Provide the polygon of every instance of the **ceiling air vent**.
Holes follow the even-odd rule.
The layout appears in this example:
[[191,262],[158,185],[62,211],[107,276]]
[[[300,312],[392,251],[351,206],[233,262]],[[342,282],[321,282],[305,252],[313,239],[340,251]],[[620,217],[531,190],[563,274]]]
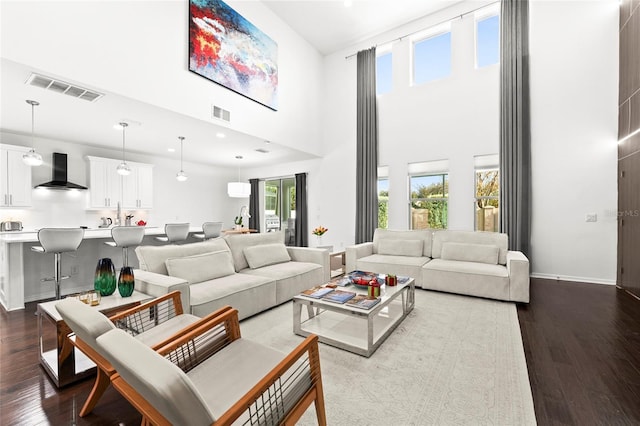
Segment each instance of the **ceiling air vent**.
[[92,102],[97,100],[103,96],[104,94],[81,87],[59,80],[54,79],[43,75],[32,73],[25,84],[27,84],[80,99]]
[[225,121],[230,122],[230,111],[224,109],[220,107],[213,105],[212,106],[212,117],[218,119]]
[[259,148],[257,149],[254,150],[258,152],[265,154],[270,152],[269,151],[263,148]]

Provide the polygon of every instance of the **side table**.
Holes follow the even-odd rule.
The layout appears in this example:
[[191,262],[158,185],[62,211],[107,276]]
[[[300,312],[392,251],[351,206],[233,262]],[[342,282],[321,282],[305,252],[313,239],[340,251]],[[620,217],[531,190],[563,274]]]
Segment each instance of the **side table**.
[[[58,300],[37,304],[38,339],[40,363],[55,385],[59,388],[89,376],[95,372],[95,364],[81,352],[74,347],[67,337],[72,332],[63,320],[55,307]],[[130,297],[122,297],[118,294],[102,297],[99,305],[93,307],[106,316],[110,316],[122,311],[138,305],[154,297],[135,291]],[[52,338],[55,332],[55,339]]]

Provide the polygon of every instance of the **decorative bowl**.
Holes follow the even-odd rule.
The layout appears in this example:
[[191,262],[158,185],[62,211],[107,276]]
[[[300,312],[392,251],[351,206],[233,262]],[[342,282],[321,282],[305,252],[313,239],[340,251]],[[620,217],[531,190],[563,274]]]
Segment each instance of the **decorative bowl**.
[[354,275],[356,276],[351,276],[350,279],[354,286],[365,289],[368,288],[369,284],[372,280],[377,278],[375,276],[367,275]]

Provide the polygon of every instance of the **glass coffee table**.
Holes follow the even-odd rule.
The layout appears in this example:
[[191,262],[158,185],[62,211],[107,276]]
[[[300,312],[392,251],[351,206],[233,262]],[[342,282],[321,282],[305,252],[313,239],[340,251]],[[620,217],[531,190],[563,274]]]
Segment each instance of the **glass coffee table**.
[[[38,341],[40,363],[57,387],[62,387],[93,374],[95,370],[95,364],[80,351],[73,347],[67,336],[71,331],[60,315],[55,307],[59,300],[37,304]],[[111,316],[117,313],[135,306],[154,298],[155,297],[136,291],[130,297],[121,297],[117,292],[112,295],[102,297],[99,305],[93,307],[106,316]]]
[[[382,285],[381,290],[380,302],[370,309],[363,309],[347,305],[309,297],[304,295],[298,295],[293,298],[293,330],[295,334],[305,337],[312,333],[318,335],[319,341],[369,358],[415,306],[415,283],[413,278],[409,278],[406,282],[393,286]],[[364,289],[351,285],[337,289],[363,294],[368,292]]]

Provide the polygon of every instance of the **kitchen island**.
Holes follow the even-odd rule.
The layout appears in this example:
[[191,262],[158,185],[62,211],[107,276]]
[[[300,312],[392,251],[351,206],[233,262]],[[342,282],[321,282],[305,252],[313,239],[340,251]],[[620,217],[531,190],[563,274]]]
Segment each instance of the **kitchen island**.
[[[0,303],[7,311],[24,308],[25,302],[55,298],[55,290],[51,281],[41,282],[42,278],[53,276],[53,254],[44,254],[33,252],[30,247],[39,245],[37,229],[18,231],[0,232]],[[93,289],[93,279],[98,259],[106,257],[113,259],[117,274],[122,264],[122,248],[109,246],[103,243],[111,240],[111,228],[90,228],[85,230],[84,238],[76,252],[63,254],[62,263],[62,274],[71,277],[61,282],[61,291],[63,295]],[[141,245],[162,245],[167,244],[155,240],[155,236],[164,234],[164,227],[145,227],[145,236]],[[138,263],[135,255],[129,254],[129,266],[137,267]],[[191,227],[190,233],[202,231],[201,227]],[[195,241],[190,235],[189,240]]]

